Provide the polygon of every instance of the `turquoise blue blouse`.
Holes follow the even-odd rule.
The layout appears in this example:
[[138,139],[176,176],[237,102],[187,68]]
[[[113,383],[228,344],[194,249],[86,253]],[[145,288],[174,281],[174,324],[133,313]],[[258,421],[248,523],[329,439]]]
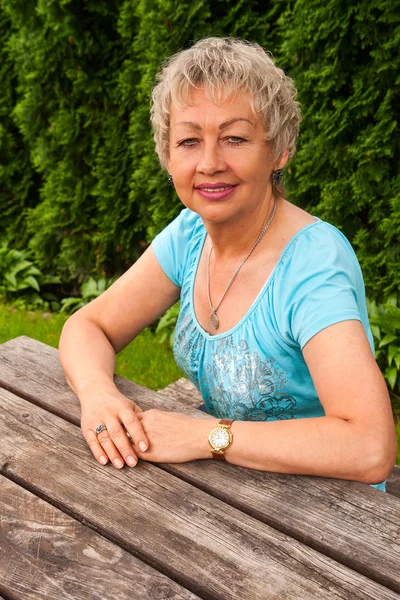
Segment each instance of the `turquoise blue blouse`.
[[[355,319],[361,321],[373,351],[374,347],[366,308],[364,283],[359,263],[349,242],[338,229],[319,219],[303,228],[289,241],[274,269],[245,316],[229,331],[211,336],[199,325],[194,311],[193,298],[194,282],[202,250],[206,237],[206,231],[200,216],[185,208],[178,217],[153,240],[153,248],[157,259],[165,273],[181,290],[181,307],[175,333],[174,354],[177,364],[201,392],[207,413],[219,418],[253,421],[270,421],[286,419],[319,417],[325,414],[301,350],[311,338],[325,327],[344,320]],[[379,488],[384,490],[384,484],[378,484]]]

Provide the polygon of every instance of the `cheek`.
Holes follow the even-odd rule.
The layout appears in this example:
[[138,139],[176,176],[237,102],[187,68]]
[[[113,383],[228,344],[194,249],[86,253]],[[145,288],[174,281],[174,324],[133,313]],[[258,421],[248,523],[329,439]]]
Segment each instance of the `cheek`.
[[182,155],[178,156],[176,155],[170,158],[169,165],[169,170],[175,182],[181,181],[183,182],[190,177],[192,177],[196,167],[196,162],[193,157],[190,157],[186,155]]

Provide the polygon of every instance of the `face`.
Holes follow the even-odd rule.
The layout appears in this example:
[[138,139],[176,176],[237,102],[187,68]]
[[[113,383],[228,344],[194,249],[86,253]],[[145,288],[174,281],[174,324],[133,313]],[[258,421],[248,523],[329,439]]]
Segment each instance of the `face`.
[[271,172],[287,163],[287,153],[278,160],[273,160],[267,144],[264,139],[264,130],[262,122],[253,115],[247,94],[228,98],[224,103],[217,105],[207,98],[203,90],[199,89],[192,93],[190,105],[181,109],[171,105],[170,126],[170,152],[168,164],[168,171],[172,176],[177,193],[184,205],[199,214],[204,220],[217,223],[236,219],[243,223],[245,218],[251,219],[259,214],[264,217],[272,199]]

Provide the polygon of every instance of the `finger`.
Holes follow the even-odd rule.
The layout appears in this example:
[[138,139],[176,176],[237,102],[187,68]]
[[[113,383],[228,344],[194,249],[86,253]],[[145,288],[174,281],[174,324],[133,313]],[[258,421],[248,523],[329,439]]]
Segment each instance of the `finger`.
[[143,411],[136,403],[133,405],[133,409],[135,413],[140,414],[138,413],[143,413]]
[[[135,444],[143,453],[148,449],[149,445],[149,440],[140,422],[140,413],[135,413],[130,410],[124,410],[120,412],[119,416],[131,439],[131,442]],[[139,412],[143,412],[141,408]]]
[[104,465],[108,463],[108,457],[98,440],[96,434],[94,430],[90,429],[84,432],[84,436],[89,447],[97,461],[101,464]]
[[119,421],[115,420],[107,421],[107,429],[101,432],[98,436],[98,441],[112,462],[115,468],[119,469],[124,466],[124,461],[130,466],[135,466],[138,460],[135,452],[133,449],[124,429]]

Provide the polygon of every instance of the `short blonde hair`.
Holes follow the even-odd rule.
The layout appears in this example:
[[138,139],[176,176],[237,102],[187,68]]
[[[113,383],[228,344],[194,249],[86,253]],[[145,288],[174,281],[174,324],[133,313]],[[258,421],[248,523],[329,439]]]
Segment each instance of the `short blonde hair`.
[[265,139],[269,144],[274,158],[280,158],[287,149],[290,157],[295,153],[296,145],[301,117],[299,103],[295,100],[297,93],[293,82],[280,68],[276,67],[270,54],[266,53],[260,45],[234,38],[210,37],[200,40],[190,48],[179,52],[166,60],[156,77],[157,82],[152,93],[151,118],[157,153],[162,167],[166,169],[169,153],[170,106],[172,102],[179,107],[187,106],[190,102],[190,95],[193,89],[203,87],[207,96],[214,102],[219,103],[232,94],[248,93],[254,114],[264,123]]

